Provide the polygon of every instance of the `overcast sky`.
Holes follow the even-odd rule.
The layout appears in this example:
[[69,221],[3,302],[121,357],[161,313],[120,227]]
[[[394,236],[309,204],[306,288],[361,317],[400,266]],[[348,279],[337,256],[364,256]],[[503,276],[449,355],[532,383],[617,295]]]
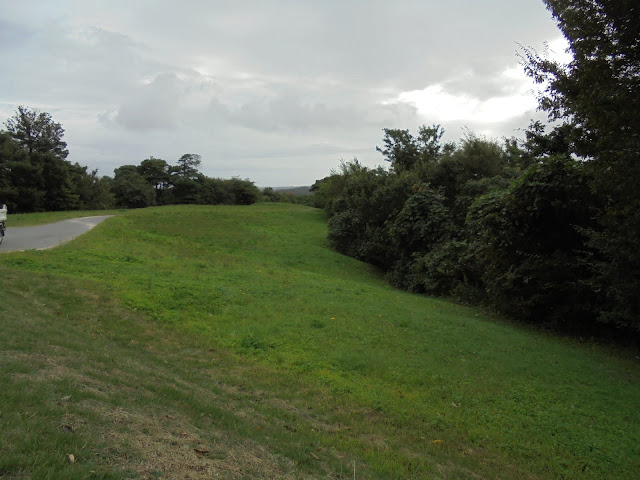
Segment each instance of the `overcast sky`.
[[64,127],[70,155],[68,159],[110,176],[122,164],[137,164],[152,155],[173,164],[184,152],[202,155],[202,172],[210,177],[247,177],[259,186],[309,185],[326,176],[343,160],[356,158],[371,166],[385,163],[375,147],[382,144],[383,128],[407,128],[415,132],[420,125],[442,124],[449,140],[458,141],[464,134],[463,127],[495,139],[517,135],[537,113],[532,81],[525,77],[517,55],[518,43],[542,51],[544,41],[560,54],[563,50],[560,33],[541,0],[323,0],[125,0],[0,0],[0,124],[12,115],[19,104],[45,111]]

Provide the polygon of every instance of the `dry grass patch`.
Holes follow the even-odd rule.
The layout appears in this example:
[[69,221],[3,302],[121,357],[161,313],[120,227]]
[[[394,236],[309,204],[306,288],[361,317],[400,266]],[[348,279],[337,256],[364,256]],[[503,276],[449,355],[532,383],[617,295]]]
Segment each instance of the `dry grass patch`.
[[189,418],[174,411],[162,409],[146,410],[126,408],[113,408],[103,403],[91,402],[87,406],[107,420],[100,432],[114,447],[113,451],[120,452],[119,458],[111,458],[119,465],[143,479],[165,478],[170,479],[253,478],[297,478],[292,473],[296,466],[289,460],[271,453],[265,448],[250,441],[235,442],[222,431],[212,429],[210,424],[206,431],[194,425]]

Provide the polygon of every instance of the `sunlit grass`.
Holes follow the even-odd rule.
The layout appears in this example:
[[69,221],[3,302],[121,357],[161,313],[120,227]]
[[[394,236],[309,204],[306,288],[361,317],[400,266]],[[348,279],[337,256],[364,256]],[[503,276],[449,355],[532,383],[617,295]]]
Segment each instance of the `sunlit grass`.
[[[121,213],[70,244],[49,251],[3,254],[0,262],[5,268],[47,275],[55,285],[66,279],[100,286],[125,307],[158,325],[158,335],[226,352],[242,363],[262,366],[261,388],[286,397],[280,377],[329,395],[338,414],[347,416],[353,433],[320,436],[301,421],[296,433],[336,451],[348,451],[374,476],[393,478],[411,477],[473,478],[471,471],[489,478],[511,478],[527,474],[543,478],[635,478],[639,457],[640,395],[638,362],[602,348],[521,328],[484,315],[472,309],[391,289],[373,268],[326,248],[326,219],[321,211],[293,205],[260,204],[249,207],[166,207]],[[309,455],[281,447],[295,463],[309,461]]]

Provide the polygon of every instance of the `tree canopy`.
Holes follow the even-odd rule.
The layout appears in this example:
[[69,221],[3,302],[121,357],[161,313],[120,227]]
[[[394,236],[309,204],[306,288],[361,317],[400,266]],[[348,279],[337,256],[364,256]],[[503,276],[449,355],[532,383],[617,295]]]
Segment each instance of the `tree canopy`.
[[604,204],[597,215],[598,224],[584,231],[594,252],[592,264],[594,272],[592,280],[593,288],[605,293],[607,306],[602,308],[600,319],[627,326],[634,324],[640,316],[640,302],[636,293],[640,290],[640,254],[637,247],[640,242],[640,192],[637,187],[640,180],[640,56],[640,4],[630,0],[545,0],[546,4],[568,42],[573,59],[566,65],[540,57],[530,50],[526,52],[526,72],[545,87],[539,99],[541,108],[548,112],[550,119],[560,122],[548,135],[538,130],[539,143],[562,142],[569,153],[585,160],[592,173],[591,187]]
[[68,155],[67,144],[61,139],[64,135],[64,130],[60,124],[54,121],[49,113],[43,112],[23,106],[19,106],[13,116],[5,122],[7,130],[13,139],[31,155],[36,152],[42,154],[51,154],[63,161]]
[[86,167],[66,161],[68,155],[67,144],[63,141],[64,131],[60,123],[55,122],[49,113],[19,105],[13,116],[5,122],[6,131],[0,131],[0,202],[6,203],[12,213],[83,209],[102,209],[115,207],[136,208],[177,203],[214,204],[218,203],[237,204],[252,204],[260,198],[260,191],[251,181],[236,178],[228,179],[208,178],[199,171],[201,155],[190,153],[182,155],[173,166],[163,159],[151,156],[137,165],[123,165],[115,169],[113,178],[105,176],[99,177],[96,170],[89,172]]

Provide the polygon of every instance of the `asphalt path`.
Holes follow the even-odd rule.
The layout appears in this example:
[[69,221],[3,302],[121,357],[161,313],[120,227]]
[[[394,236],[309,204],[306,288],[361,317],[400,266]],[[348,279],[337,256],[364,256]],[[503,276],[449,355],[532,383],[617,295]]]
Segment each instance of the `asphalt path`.
[[0,252],[13,251],[20,251],[36,249],[38,250],[52,248],[67,242],[88,231],[112,215],[97,216],[69,219],[45,225],[26,227],[12,227],[8,224],[2,244],[0,244]]

